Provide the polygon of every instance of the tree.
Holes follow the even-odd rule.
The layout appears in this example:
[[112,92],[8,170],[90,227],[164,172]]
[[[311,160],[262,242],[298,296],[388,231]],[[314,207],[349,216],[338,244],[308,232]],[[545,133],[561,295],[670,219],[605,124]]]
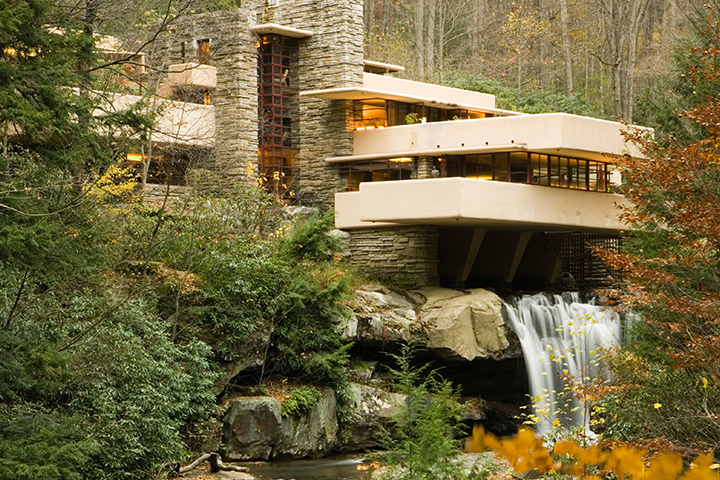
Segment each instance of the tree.
[[[538,40],[548,29],[548,23],[538,18],[538,11],[530,11],[522,5],[513,5],[513,10],[508,16],[508,22],[502,27],[506,37],[501,43],[510,49],[515,53],[516,69],[516,79],[518,95],[522,92],[524,83],[523,70],[524,63]],[[519,95],[515,105],[518,109],[520,102]]]
[[599,6],[604,27],[605,37],[605,42],[601,60],[610,67],[611,77],[613,114],[619,118],[631,122],[633,105],[635,68],[637,60],[639,33],[651,0],[600,0]]
[[[686,145],[673,138],[662,144],[656,143],[641,130],[631,130],[628,137],[641,146],[647,158],[620,160],[625,180],[621,191],[632,203],[632,208],[623,212],[623,217],[634,229],[621,253],[602,252],[609,265],[625,270],[625,281],[618,297],[620,302],[641,315],[644,319],[631,325],[628,349],[611,359],[619,386],[606,399],[606,407],[617,415],[608,432],[626,438],[664,438],[695,453],[708,450],[720,451],[720,423],[718,419],[720,380],[720,218],[720,98],[709,95],[683,115],[703,127],[707,133],[705,138]],[[692,63],[687,76],[694,84],[706,83],[716,85],[720,77],[720,10],[715,2],[703,15],[703,46],[690,51]]]

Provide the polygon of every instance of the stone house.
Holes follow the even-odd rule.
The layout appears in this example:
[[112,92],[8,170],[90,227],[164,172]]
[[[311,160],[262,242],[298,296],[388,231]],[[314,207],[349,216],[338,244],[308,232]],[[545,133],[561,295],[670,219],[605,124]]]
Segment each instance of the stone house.
[[478,286],[519,289],[592,287],[606,283],[613,274],[590,255],[590,246],[616,246],[624,226],[617,218],[616,205],[626,201],[612,191],[617,178],[611,155],[640,154],[623,140],[619,123],[560,113],[529,115],[497,109],[492,95],[405,80],[396,76],[403,68],[363,59],[363,0],[252,0],[235,10],[188,16],[175,25],[153,56],[170,74],[162,89],[173,99],[203,106],[203,132],[211,137],[201,146],[207,154],[170,165],[172,184],[181,187],[187,167],[198,166],[217,171],[223,181],[246,181],[256,175],[267,188],[297,204],[336,210],[336,227],[350,233],[348,260],[409,285]]

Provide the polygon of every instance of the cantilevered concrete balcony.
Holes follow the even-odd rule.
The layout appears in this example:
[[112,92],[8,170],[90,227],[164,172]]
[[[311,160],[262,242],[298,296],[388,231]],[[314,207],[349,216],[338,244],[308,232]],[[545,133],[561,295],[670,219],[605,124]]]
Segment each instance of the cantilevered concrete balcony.
[[204,89],[214,89],[217,85],[217,71],[216,67],[204,64],[190,63],[170,65],[168,71],[168,80],[173,87],[180,87]]
[[[151,137],[154,143],[165,146],[212,148],[215,144],[215,113],[214,106],[160,99],[148,108],[159,110],[160,114],[156,121],[155,128]],[[108,107],[117,111],[127,109],[143,98],[135,95],[118,95],[111,98],[111,103]],[[99,110],[98,115],[103,114]]]
[[332,163],[360,161],[401,157],[457,155],[511,151],[526,151],[608,162],[612,162],[611,156],[628,154],[636,158],[642,155],[635,146],[626,142],[622,134],[624,127],[621,123],[562,113],[554,113],[443,122],[398,126],[382,129],[354,131],[354,148],[352,156],[330,157],[325,160]]
[[419,225],[464,226],[488,229],[515,229],[527,232],[560,230],[582,232],[617,233],[628,228],[618,218],[618,205],[627,205],[627,201],[620,195],[572,190],[568,189],[454,177],[452,178],[361,183],[359,191],[335,194],[336,226],[342,229],[350,229],[399,225]]
[[516,112],[509,112],[496,109],[494,95],[407,80],[364,72],[362,87],[335,88],[322,90],[304,91],[299,95],[330,100],[361,100],[380,99],[415,104],[422,104],[429,107],[444,109],[463,109],[473,112],[480,112],[501,115],[523,115]]

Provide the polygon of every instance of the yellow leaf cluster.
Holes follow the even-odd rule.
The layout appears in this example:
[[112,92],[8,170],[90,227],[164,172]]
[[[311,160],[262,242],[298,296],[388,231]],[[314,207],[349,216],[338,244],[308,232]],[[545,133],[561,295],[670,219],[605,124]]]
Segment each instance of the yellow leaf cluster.
[[647,469],[643,458],[647,451],[624,446],[618,447],[610,451],[604,451],[596,445],[582,446],[570,440],[556,442],[553,449],[553,456],[564,461],[554,461],[540,440],[528,429],[521,429],[516,437],[500,440],[493,435],[484,431],[483,427],[475,425],[471,438],[466,440],[465,449],[469,452],[479,452],[490,449],[510,463],[516,472],[524,472],[535,469],[541,474],[551,471],[558,471],[583,480],[598,480],[612,473],[616,478],[626,480],[720,480],[720,475],[714,468],[712,455],[699,456],[687,471],[683,471],[682,458],[678,454],[664,453],[654,456]]
[[494,451],[509,462],[516,472],[523,472],[535,469],[542,474],[552,470],[553,464],[551,457],[541,440],[537,438],[531,430],[526,428],[520,429],[517,437],[500,440],[490,433],[486,433],[482,427],[475,426],[472,437],[466,441],[466,450],[470,452],[478,452],[488,448]]
[[139,197],[136,192],[139,180],[139,176],[134,171],[132,167],[124,167],[118,164],[111,164],[101,176],[85,190],[91,195],[100,203],[124,202],[131,203],[137,201]]

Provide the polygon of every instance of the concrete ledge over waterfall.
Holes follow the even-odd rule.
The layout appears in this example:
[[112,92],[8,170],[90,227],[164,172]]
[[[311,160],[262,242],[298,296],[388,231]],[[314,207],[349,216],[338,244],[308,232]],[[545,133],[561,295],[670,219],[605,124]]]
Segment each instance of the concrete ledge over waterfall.
[[499,182],[456,177],[437,179],[361,183],[359,192],[336,193],[336,227],[343,229],[349,229],[397,225],[461,225],[488,228],[521,228],[527,231],[562,230],[607,233],[615,233],[629,229],[618,217],[619,211],[617,205],[624,206],[628,204],[627,200],[619,195],[513,183]]

